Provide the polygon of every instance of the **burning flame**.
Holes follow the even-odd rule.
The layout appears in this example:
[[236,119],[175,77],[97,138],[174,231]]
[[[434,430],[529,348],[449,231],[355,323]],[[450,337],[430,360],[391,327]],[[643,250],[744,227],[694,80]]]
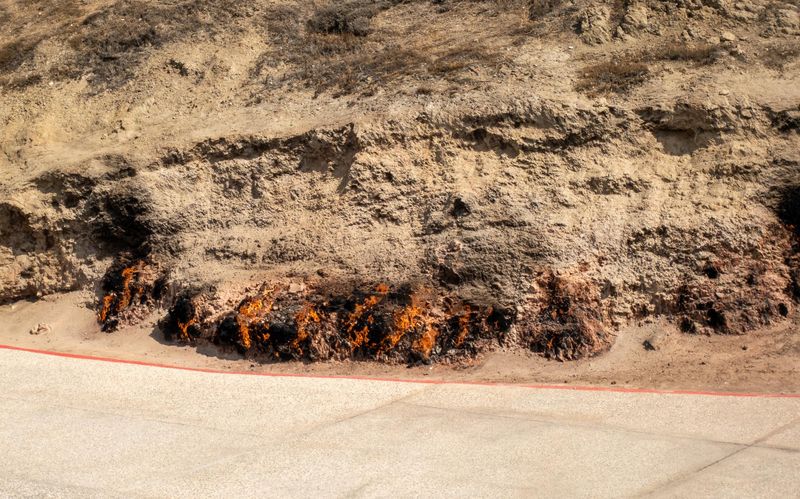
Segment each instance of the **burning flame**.
[[[252,346],[252,338],[250,326],[254,323],[265,318],[271,312],[274,300],[270,296],[274,290],[270,290],[263,296],[259,296],[247,298],[241,303],[237,309],[238,314],[236,319],[238,326],[241,344],[244,349],[249,350]],[[266,341],[269,337],[269,333],[263,333],[261,341]]]
[[[376,288],[376,293],[367,297],[362,304],[356,304],[354,311],[350,315],[346,323],[346,336],[350,338],[351,350],[355,350],[366,343],[369,331],[369,326],[374,323],[374,317],[369,313],[377,304],[381,302],[388,292],[390,288],[385,284],[379,284]],[[356,328],[364,315],[366,315],[366,321],[368,323],[360,328]]]
[[98,317],[98,318],[101,323],[105,322],[111,309],[115,295],[112,293],[103,296],[103,305]]
[[412,346],[414,350],[422,354],[424,358],[428,358],[430,355],[435,344],[438,335],[438,331],[431,323],[426,323],[425,328],[421,336],[416,340]]
[[[256,318],[264,308],[271,308],[271,303],[267,302],[266,306],[263,298],[258,297],[254,297],[243,300],[245,301],[238,307],[237,312],[248,318]],[[268,313],[269,309],[265,312]]]
[[297,335],[291,344],[292,349],[298,354],[302,353],[301,343],[309,337],[308,327],[309,323],[320,323],[321,320],[319,315],[310,303],[306,303],[297,314],[295,318],[297,329]]
[[393,314],[393,325],[392,329],[382,341],[381,351],[387,351],[393,349],[405,335],[412,331],[418,330],[430,322],[430,318],[423,312],[429,308],[428,303],[420,303],[417,293],[411,296],[411,303]]
[[189,341],[189,337],[188,328],[197,323],[198,322],[196,318],[193,318],[188,321],[189,322],[183,323],[178,322],[177,326],[179,330],[180,339],[185,341]]
[[408,332],[418,327],[422,320],[422,310],[412,300],[411,304],[397,311],[393,315],[393,327],[383,340],[380,350],[385,351],[392,350]]
[[118,313],[129,307],[131,303],[133,295],[132,288],[133,281],[135,276],[138,272],[134,266],[124,268],[121,272],[122,280],[122,290],[111,291],[103,297],[103,303],[100,311],[98,315],[99,322],[104,323],[109,319],[112,313]]
[[128,307],[131,301],[131,286],[134,276],[137,272],[137,271],[133,266],[125,268],[122,272],[123,280],[123,287],[122,296],[117,305],[117,313]]
[[[379,359],[390,352],[394,355],[411,355],[411,359],[427,361],[434,355],[438,355],[438,346],[442,343],[448,348],[463,348],[473,334],[489,333],[503,326],[490,317],[492,309],[469,304],[456,298],[443,298],[434,290],[417,287],[408,295],[407,286],[390,296],[387,284],[380,284],[370,292],[357,294],[358,298],[336,295],[329,302],[319,298],[325,296],[317,291],[305,297],[305,301],[296,301],[296,292],[282,298],[277,287],[246,298],[218,324],[217,336],[243,352],[255,349],[284,358],[337,358],[362,355]],[[193,322],[178,325],[183,337],[187,337]],[[280,308],[274,323],[270,324],[272,310],[276,302]],[[286,314],[291,309],[293,316],[293,327],[286,325]],[[269,336],[271,330],[277,331],[274,337]],[[397,302],[404,297],[407,301]]]
[[251,349],[252,343],[248,324],[244,322],[239,318],[237,322],[239,326],[240,339],[242,346],[245,350]]
[[470,321],[472,310],[469,305],[465,305],[463,314],[459,316],[458,321],[458,333],[453,344],[457,347],[461,346],[466,339],[469,333],[470,325],[469,323]]
[[426,358],[430,355],[439,333],[438,329],[434,325],[435,320],[428,314],[431,308],[429,303],[420,300],[419,295],[415,293],[411,297],[411,303],[400,310],[395,312],[392,331],[384,338],[381,350],[390,350],[395,347],[402,338],[410,332],[421,332],[420,336],[412,343],[412,348],[419,352]]

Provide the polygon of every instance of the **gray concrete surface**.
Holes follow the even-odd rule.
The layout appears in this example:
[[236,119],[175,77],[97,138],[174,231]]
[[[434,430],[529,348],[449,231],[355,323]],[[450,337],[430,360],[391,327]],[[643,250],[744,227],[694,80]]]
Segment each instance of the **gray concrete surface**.
[[357,380],[245,376],[203,373],[57,357],[0,349],[0,451],[4,464],[0,472],[0,496],[89,497],[263,497],[268,496],[333,497],[483,496],[506,497],[800,497],[800,399],[562,391],[502,386],[433,385]]

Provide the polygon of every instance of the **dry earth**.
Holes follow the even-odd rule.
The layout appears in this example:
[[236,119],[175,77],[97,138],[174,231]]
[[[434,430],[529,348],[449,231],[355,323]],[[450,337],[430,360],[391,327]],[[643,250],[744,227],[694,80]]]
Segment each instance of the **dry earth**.
[[[436,363],[442,376],[516,380],[538,379],[650,385],[724,386],[797,390],[797,306],[800,293],[800,9],[797,1],[371,1],[323,2],[199,0],[63,0],[58,2],[2,0],[0,4],[0,297],[4,342],[40,344],[46,338],[60,348],[111,351],[123,356],[138,352],[203,364],[241,355],[260,362],[291,361],[288,369],[395,372],[404,365]],[[78,321],[72,330],[50,313],[56,309]],[[26,334],[39,323],[52,324],[39,335]],[[388,365],[340,361],[379,360]]]

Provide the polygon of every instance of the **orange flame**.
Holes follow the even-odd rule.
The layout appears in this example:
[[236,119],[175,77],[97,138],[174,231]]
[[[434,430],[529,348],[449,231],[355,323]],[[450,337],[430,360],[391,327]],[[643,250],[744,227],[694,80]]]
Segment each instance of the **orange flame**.
[[411,303],[394,314],[394,326],[391,333],[384,338],[383,349],[389,350],[395,347],[402,338],[410,332],[421,332],[420,336],[413,342],[412,347],[426,358],[430,355],[439,332],[434,325],[434,319],[429,315],[430,303],[420,301],[419,294],[414,293],[411,297]]
[[[251,297],[253,298],[248,298],[239,306],[237,311],[241,314],[248,318],[254,318],[258,316],[261,311],[265,308],[265,304],[263,299],[259,297]],[[271,303],[267,303],[267,307],[271,307]]]
[[[237,309],[238,315],[236,319],[238,326],[241,344],[244,349],[249,350],[252,345],[252,337],[250,327],[253,323],[264,318],[271,312],[274,301],[268,294],[267,296],[259,296],[246,298]],[[270,337],[266,333],[261,340],[265,341]]]
[[457,347],[461,346],[466,339],[469,333],[469,323],[472,310],[469,305],[465,305],[464,313],[458,317],[458,333],[455,340],[454,345]]
[[414,342],[413,349],[422,354],[424,358],[428,358],[430,355],[435,344],[438,335],[438,331],[431,323],[426,323],[424,333]]
[[111,309],[115,295],[112,293],[103,296],[103,306],[99,314],[98,318],[101,323],[105,322]]
[[425,323],[425,319],[423,316],[423,311],[417,302],[416,296],[411,296],[411,303],[393,314],[393,327],[391,331],[383,340],[380,351],[387,351],[393,349],[407,333],[416,329]]
[[134,267],[127,267],[122,271],[123,281],[123,289],[122,296],[120,300],[117,305],[117,313],[123,310],[129,306],[131,299],[131,284],[133,280],[134,276],[137,272]]
[[299,354],[303,353],[300,344],[309,337],[308,327],[309,323],[320,323],[321,320],[319,314],[314,309],[312,304],[306,303],[298,313],[295,318],[297,327],[297,335],[291,345],[292,349]]
[[242,318],[237,318],[237,322],[239,326],[240,339],[242,345],[245,350],[249,350],[252,345],[249,328],[249,325],[240,319]]
[[184,323],[177,323],[179,329],[180,339],[185,341],[189,341],[189,337],[188,328],[197,323],[197,319],[192,317],[188,322]]
[[368,338],[369,326],[374,323],[374,317],[371,315],[367,315],[366,320],[368,324],[356,329],[357,325],[364,315],[369,313],[377,304],[381,302],[388,292],[390,288],[385,284],[381,283],[376,288],[376,294],[368,296],[362,304],[356,304],[355,308],[348,318],[346,331],[348,336],[351,340],[351,351],[365,344]]

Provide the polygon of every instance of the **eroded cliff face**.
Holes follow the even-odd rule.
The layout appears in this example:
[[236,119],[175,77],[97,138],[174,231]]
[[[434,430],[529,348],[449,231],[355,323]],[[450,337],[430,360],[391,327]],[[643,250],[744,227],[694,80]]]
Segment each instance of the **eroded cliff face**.
[[[620,326],[648,316],[665,316],[687,333],[739,334],[792,318],[800,295],[800,156],[797,61],[790,48],[797,42],[797,5],[652,2],[592,6],[578,2],[385,2],[365,10],[309,12],[289,2],[255,3],[245,15],[236,11],[196,32],[146,38],[139,44],[96,45],[119,54],[106,65],[90,57],[103,83],[79,75],[4,85],[3,98],[12,110],[6,119],[6,161],[0,204],[0,300],[11,301],[81,288],[96,290],[99,327],[110,332],[160,309],[163,335],[176,342],[206,342],[265,359],[371,359],[398,362],[458,361],[495,348],[528,349],[564,361],[607,350]],[[71,59],[54,55],[55,36],[37,41],[30,59],[16,59],[5,78],[26,76]],[[78,8],[79,27],[69,40],[98,38],[97,16],[117,16],[130,2],[100,2]],[[467,47],[471,28],[485,23],[481,52],[448,52],[430,40],[447,35]],[[308,55],[317,62],[265,57],[283,46],[292,55],[301,39],[340,48]],[[402,39],[417,56],[387,69],[388,48]],[[217,55],[216,67],[188,47],[193,40],[202,46],[236,48],[236,54]],[[366,72],[364,61],[384,61],[369,74],[337,81],[336,65]],[[189,21],[222,5],[218,2],[184,2]],[[330,72],[327,82],[308,80],[314,68]],[[424,36],[412,28],[424,19],[432,30]],[[122,73],[112,67],[121,59],[135,64]],[[287,17],[262,17],[282,6]],[[165,26],[143,15],[158,35]],[[716,21],[727,31],[714,35]]]

